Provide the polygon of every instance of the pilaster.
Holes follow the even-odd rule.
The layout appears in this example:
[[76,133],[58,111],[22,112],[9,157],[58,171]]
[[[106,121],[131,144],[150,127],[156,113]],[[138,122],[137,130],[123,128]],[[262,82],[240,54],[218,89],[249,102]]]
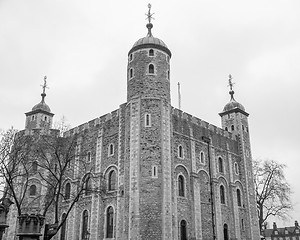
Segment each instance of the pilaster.
[[139,212],[139,171],[140,163],[139,165],[140,153],[139,149],[140,145],[140,140],[139,136],[140,130],[140,99],[131,100],[130,107],[130,168],[129,172],[130,176],[129,183],[130,187],[129,192],[129,240],[140,240],[139,227],[139,223],[140,219]]

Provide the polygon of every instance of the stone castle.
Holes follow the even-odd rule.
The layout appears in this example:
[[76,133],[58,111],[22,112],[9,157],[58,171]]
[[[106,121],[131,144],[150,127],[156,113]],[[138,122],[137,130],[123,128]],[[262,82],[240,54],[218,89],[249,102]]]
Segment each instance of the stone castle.
[[[71,212],[64,227],[60,230],[54,239],[67,240],[79,240],[83,239],[96,240],[104,239],[133,240],[191,240],[234,239],[259,240],[259,232],[252,169],[252,162],[248,120],[248,114],[243,106],[234,99],[234,91],[230,90],[231,98],[220,113],[222,128],[217,127],[171,106],[170,95],[170,67],[171,51],[163,41],[153,36],[150,10],[147,36],[138,40],[129,51],[127,70],[127,102],[112,112],[67,131],[65,137],[77,135],[78,151],[87,154],[86,161],[93,167],[95,175],[103,176],[106,181],[100,183],[106,185],[106,190],[100,198],[97,193],[93,193],[79,200]],[[44,134],[52,130],[53,113],[45,102],[45,93],[43,93],[41,102],[33,107],[26,115],[25,133],[29,134],[40,129]],[[13,224],[7,231],[6,239],[13,239]],[[82,177],[74,169],[74,178]],[[11,219],[17,216],[11,211]],[[70,184],[67,188],[72,188],[72,178]],[[62,217],[65,210],[61,209]]]

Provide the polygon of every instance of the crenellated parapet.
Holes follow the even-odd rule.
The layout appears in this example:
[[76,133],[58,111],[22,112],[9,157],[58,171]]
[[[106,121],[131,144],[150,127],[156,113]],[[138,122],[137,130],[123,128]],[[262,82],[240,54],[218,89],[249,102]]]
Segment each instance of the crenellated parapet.
[[174,108],[172,108],[172,115],[175,116],[183,121],[184,121],[190,126],[196,125],[197,126],[207,130],[209,132],[206,132],[207,134],[212,135],[219,135],[223,137],[231,140],[236,141],[236,137],[231,133],[221,128],[207,122],[188,113],[184,112],[181,110]]

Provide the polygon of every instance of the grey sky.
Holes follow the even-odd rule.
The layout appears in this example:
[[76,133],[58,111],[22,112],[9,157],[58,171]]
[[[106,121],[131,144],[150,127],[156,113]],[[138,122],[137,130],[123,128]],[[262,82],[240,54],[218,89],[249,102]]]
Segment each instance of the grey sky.
[[[287,164],[286,175],[294,190],[293,201],[300,202],[300,186],[297,182],[299,178],[300,134],[299,92],[300,88],[300,0],[254,0],[250,1],[232,0],[194,0],[181,1],[167,0],[161,1],[153,0],[154,24],[153,35],[163,40],[172,52],[171,67],[171,83],[172,105],[177,108],[177,82],[181,82],[182,110],[220,127],[220,118],[218,114],[229,100],[228,87],[228,75],[233,74],[235,99],[244,105],[249,117],[253,158],[269,158]],[[24,129],[25,113],[41,100],[41,86],[44,74],[48,76],[48,85],[46,101],[54,114],[57,121],[64,115],[73,127],[117,109],[126,99],[126,76],[127,54],[133,44],[147,33],[145,16],[148,1],[140,0],[123,1],[33,0],[0,0],[0,128],[8,129],[11,125],[18,129]],[[294,219],[300,221],[300,207],[298,203],[290,221],[285,224],[293,224]]]

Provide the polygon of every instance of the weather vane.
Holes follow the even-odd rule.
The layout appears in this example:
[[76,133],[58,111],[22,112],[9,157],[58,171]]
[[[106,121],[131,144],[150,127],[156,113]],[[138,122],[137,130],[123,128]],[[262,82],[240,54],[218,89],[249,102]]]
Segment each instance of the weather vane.
[[150,12],[151,10],[151,5],[149,2],[148,6],[148,10],[149,9],[147,14],[144,14],[148,17],[145,19],[148,19],[149,23],[151,23],[151,19],[154,19],[152,16],[155,14]]
[[234,90],[233,89],[233,85],[236,84],[232,82],[232,76],[233,75],[229,74],[229,85],[228,86],[230,87],[230,91]]
[[43,88],[43,95],[45,95],[45,89],[50,87],[47,86],[47,76],[44,76],[44,84],[40,86]]
[[47,76],[44,76],[44,83],[45,84],[41,85],[43,89],[43,94],[45,94],[45,89],[48,88],[47,83]]

